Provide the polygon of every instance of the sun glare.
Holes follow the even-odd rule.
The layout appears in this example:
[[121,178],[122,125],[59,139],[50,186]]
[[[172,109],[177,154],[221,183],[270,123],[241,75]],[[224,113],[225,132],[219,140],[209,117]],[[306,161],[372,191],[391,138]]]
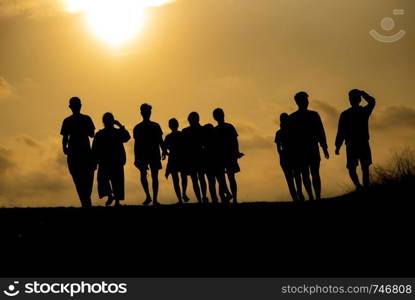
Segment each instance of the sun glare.
[[145,8],[155,6],[161,6],[171,0],[67,0],[67,11],[74,13],[81,12],[85,14],[88,25],[95,34],[110,45],[117,46],[135,37],[142,26],[145,18]]

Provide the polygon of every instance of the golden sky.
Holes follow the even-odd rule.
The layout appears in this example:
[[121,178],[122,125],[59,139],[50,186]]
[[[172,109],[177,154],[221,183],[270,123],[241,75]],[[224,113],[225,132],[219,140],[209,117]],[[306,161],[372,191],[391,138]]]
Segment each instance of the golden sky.
[[[273,137],[279,126],[277,120],[280,113],[295,111],[293,95],[302,89],[310,94],[310,108],[319,111],[326,128],[331,159],[322,161],[323,196],[332,196],[343,192],[350,187],[345,166],[344,148],[342,157],[334,156],[334,136],[340,112],[348,107],[347,92],[353,88],[363,89],[376,98],[378,103],[371,121],[371,142],[375,165],[384,163],[393,150],[414,145],[415,117],[414,93],[415,63],[414,17],[415,2],[410,0],[184,0],[153,2],[141,10],[143,18],[129,40],[115,45],[105,40],[106,28],[120,20],[107,14],[103,36],[92,27],[86,9],[69,9],[67,0],[0,0],[0,123],[0,206],[58,206],[79,204],[61,149],[59,132],[62,120],[70,114],[67,104],[70,96],[79,96],[83,102],[83,113],[91,115],[97,128],[102,128],[101,116],[108,110],[131,130],[140,119],[138,108],[143,101],[153,105],[153,120],[160,123],[164,132],[168,133],[167,120],[172,117],[179,119],[181,127],[187,126],[186,117],[190,111],[199,111],[202,123],[213,122],[211,111],[222,106],[229,122],[234,124],[239,132],[241,149],[246,155],[240,162],[242,171],[238,176],[240,201],[288,200],[288,193],[273,144]],[[136,169],[132,165],[132,140],[127,144],[126,189],[126,204],[139,204],[144,198]],[[405,29],[406,35],[396,43],[383,43],[375,40],[368,34],[372,28],[387,36]],[[162,203],[175,202],[171,182],[161,177],[160,199]],[[391,17],[397,26],[388,32],[380,28],[383,17]],[[405,9],[404,15],[393,15],[393,9]],[[93,202],[103,204],[98,198],[94,185]],[[189,194],[194,198],[189,185]]]

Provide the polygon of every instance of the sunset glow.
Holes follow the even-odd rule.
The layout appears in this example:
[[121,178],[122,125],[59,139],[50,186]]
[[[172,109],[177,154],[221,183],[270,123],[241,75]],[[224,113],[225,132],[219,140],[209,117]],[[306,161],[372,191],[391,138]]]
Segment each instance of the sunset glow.
[[140,30],[145,20],[145,8],[149,7],[160,6],[170,1],[167,0],[67,0],[67,10],[72,13],[81,12],[85,13],[87,23],[92,31],[100,38],[112,46],[118,46],[129,40],[133,39]]

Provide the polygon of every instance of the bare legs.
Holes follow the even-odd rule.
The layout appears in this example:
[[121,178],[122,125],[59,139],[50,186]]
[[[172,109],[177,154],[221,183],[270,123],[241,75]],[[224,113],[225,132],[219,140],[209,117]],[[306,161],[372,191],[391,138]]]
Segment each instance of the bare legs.
[[301,172],[302,181],[304,185],[304,187],[309,197],[309,200],[314,200],[314,199],[311,182],[310,177],[310,175],[309,166],[301,168],[300,172]]
[[196,172],[194,172],[190,174],[191,179],[193,187],[193,189],[197,200],[200,204],[202,202],[200,190],[198,176]]
[[221,172],[222,173],[218,173],[216,177],[218,181],[219,189],[219,195],[221,199],[222,203],[227,203],[232,197],[228,189],[226,181],[225,174]]
[[349,168],[349,175],[356,188],[359,189],[362,187],[359,180],[356,170],[356,167],[352,168]]
[[151,197],[149,192],[149,188],[147,178],[147,170],[140,170],[140,178],[142,186],[146,196],[146,198],[143,204],[145,205],[151,203]]
[[158,199],[157,201],[159,184],[158,177],[159,170],[157,169],[151,169],[152,186],[153,192],[153,198],[151,198],[149,190],[149,187],[147,177],[147,170],[143,169],[140,169],[140,177],[142,186],[144,191],[146,195],[146,199],[143,204],[146,205],[152,202],[153,202],[153,206],[154,205],[158,204]]
[[200,187],[202,195],[202,201],[203,203],[207,203],[208,202],[207,193],[207,186],[205,176],[206,175],[202,172],[197,172],[197,175],[200,183]]
[[320,169],[320,162],[311,165],[310,168],[311,173],[312,181],[313,186],[316,199],[319,200],[321,199],[321,188]]
[[212,203],[217,203],[218,201],[218,199],[216,191],[216,176],[213,174],[208,174],[207,176],[208,180],[209,190],[211,197]]
[[363,184],[365,188],[369,187],[370,185],[370,180],[369,165],[363,165],[361,166],[363,177]]
[[289,190],[291,196],[293,200],[294,201],[298,201],[298,199],[296,187],[294,183],[294,173],[292,169],[288,168],[283,168],[283,170],[286,180]]
[[188,202],[189,200],[189,199],[186,192],[187,192],[187,186],[188,182],[187,175],[182,172],[181,171],[181,176],[182,192],[182,198],[184,202]]
[[[370,183],[370,178],[369,165],[361,165],[362,174],[363,180],[363,185],[365,188],[369,187]],[[358,168],[354,167],[350,167],[348,168],[349,172],[349,175],[356,188],[358,189],[362,188],[362,186],[359,180],[356,169]]]
[[229,184],[232,196],[233,202],[235,205],[237,202],[237,185],[235,177],[235,173],[229,172],[227,172]]
[[[172,174],[173,184],[176,195],[178,199],[178,203],[181,204],[181,203],[189,201],[189,199],[186,194],[187,186],[187,177],[185,174],[181,173],[179,178],[179,172],[173,172]],[[180,178],[181,180],[181,188],[180,185]]]
[[172,175],[173,184],[177,199],[178,199],[178,203],[182,203],[182,195],[180,186],[179,177],[178,173],[177,172],[173,172]]

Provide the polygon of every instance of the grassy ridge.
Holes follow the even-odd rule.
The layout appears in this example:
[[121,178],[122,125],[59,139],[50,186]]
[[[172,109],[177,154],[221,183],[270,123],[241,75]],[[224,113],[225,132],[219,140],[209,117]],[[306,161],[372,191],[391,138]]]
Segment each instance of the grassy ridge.
[[380,276],[414,276],[413,215],[414,210],[413,191],[415,187],[412,156],[408,156],[389,168],[376,169],[374,185],[368,190],[350,193],[336,198],[302,203],[245,203],[234,206],[189,204],[184,206],[166,205],[155,207],[132,206],[117,208],[96,207],[89,210],[74,208],[30,208],[0,209],[0,233],[3,262],[0,271],[3,276],[164,276]]

